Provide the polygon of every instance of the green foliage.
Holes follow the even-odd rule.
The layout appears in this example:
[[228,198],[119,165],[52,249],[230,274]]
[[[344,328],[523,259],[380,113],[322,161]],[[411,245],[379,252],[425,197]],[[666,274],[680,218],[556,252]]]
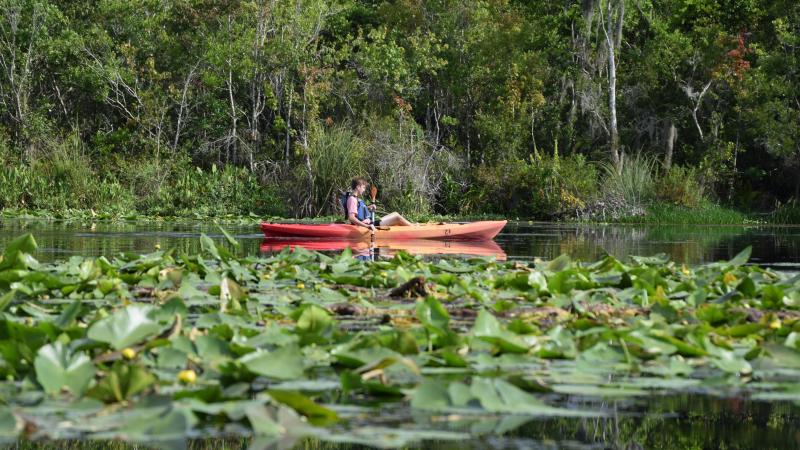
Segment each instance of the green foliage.
[[738,225],[763,223],[763,217],[752,217],[745,213],[704,200],[695,207],[689,208],[668,203],[664,204],[657,203],[647,207],[644,215],[640,214],[633,216],[622,216],[616,219],[620,222],[664,224],[695,224],[699,225],[706,224]]
[[627,158],[624,162],[622,170],[618,171],[610,164],[603,165],[604,176],[602,190],[604,196],[618,201],[632,208],[641,208],[645,206],[654,198],[656,185],[655,160],[646,156],[637,154],[636,156]]
[[[104,2],[37,0],[3,0],[0,6],[0,59],[7,62],[0,67],[0,207],[60,211],[79,209],[114,215],[136,212],[164,215],[290,214],[306,217],[335,212],[331,196],[351,175],[367,173],[380,186],[383,206],[413,215],[491,209],[499,213],[541,217],[562,216],[597,197],[590,175],[556,174],[550,169],[518,169],[511,167],[551,142],[570,157],[607,162],[612,139],[608,56],[602,24],[605,2],[575,2],[565,5],[504,0],[429,1],[278,0],[269,2],[227,2],[210,8],[208,0]],[[708,198],[762,210],[800,195],[800,161],[798,53],[800,6],[791,0],[732,2],[667,0],[628,7],[618,26],[616,112],[621,149],[660,160],[667,146],[674,164],[694,174]],[[694,207],[701,201],[677,171],[648,183],[646,163],[628,161],[622,175],[601,174],[605,198],[639,210],[664,189],[664,201]],[[500,180],[509,169],[520,177],[521,190],[509,196],[486,186]],[[512,210],[481,206],[491,192]]]
[[773,212],[768,215],[767,219],[769,223],[782,224],[800,224],[800,202],[793,200],[790,202],[781,206]]
[[[222,255],[221,249],[206,245],[204,253],[177,255],[171,250],[143,255],[123,253],[112,258],[72,256],[69,260],[40,264],[33,257],[35,239],[25,234],[4,250],[0,278],[13,283],[15,294],[0,315],[0,437],[13,440],[58,420],[59,426],[48,429],[46,439],[102,439],[112,435],[126,441],[179,447],[190,437],[215,435],[218,428],[236,429],[236,436],[289,440],[308,435],[324,441],[399,447],[430,439],[465,440],[481,436],[506,434],[535,417],[604,418],[608,412],[600,406],[610,398],[631,398],[616,405],[626,418],[648,397],[668,398],[691,392],[705,399],[724,389],[733,389],[763,401],[796,400],[800,361],[800,280],[796,275],[749,264],[750,247],[728,260],[692,267],[673,263],[664,254],[619,260],[609,255],[588,264],[563,255],[551,261],[505,262],[479,258],[426,260],[403,253],[392,259],[365,263],[349,255],[329,256],[299,248],[264,257]],[[416,304],[391,298],[391,291],[412,277],[425,276],[427,295],[410,300]],[[221,311],[220,301],[232,274],[236,274],[247,307]],[[376,425],[396,418],[397,407],[422,419],[401,431]],[[354,431],[343,425],[355,411],[360,422]],[[434,418],[467,413],[466,417],[440,424]],[[364,415],[365,398],[375,405]],[[121,289],[102,290],[110,283]]]
[[551,218],[555,216],[569,216],[583,207],[596,194],[597,172],[594,165],[590,163],[581,155],[572,155],[565,157],[554,155],[540,155],[536,153],[526,161],[518,160],[509,160],[497,166],[481,168],[477,173],[475,186],[468,195],[462,207],[464,212],[480,212],[512,214],[518,217],[539,218]]
[[362,134],[366,142],[366,164],[371,180],[376,183],[383,209],[390,211],[400,211],[406,214],[426,214],[432,212],[432,207],[441,189],[442,181],[446,174],[459,167],[459,163],[446,148],[431,148],[430,143],[426,141],[423,129],[414,121],[409,119],[401,110],[396,119],[375,117],[370,118],[363,128]]
[[356,176],[365,176],[371,155],[367,153],[363,139],[353,133],[352,128],[348,123],[331,127],[316,135],[307,151],[309,153],[310,169],[305,165],[298,165],[295,169],[292,191],[293,205],[296,215],[317,216],[324,214],[341,215],[340,194],[350,189],[350,182]]
[[679,166],[672,166],[669,170],[662,174],[660,176],[655,183],[654,189],[656,199],[662,202],[678,206],[682,206],[688,208],[696,208],[704,199],[704,190],[702,185],[698,182],[695,170]]

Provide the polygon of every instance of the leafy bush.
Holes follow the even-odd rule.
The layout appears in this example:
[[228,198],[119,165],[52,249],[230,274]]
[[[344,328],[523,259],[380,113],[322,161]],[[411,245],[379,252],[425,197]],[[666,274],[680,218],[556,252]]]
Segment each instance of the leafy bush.
[[432,145],[428,142],[422,129],[416,122],[402,116],[398,118],[370,118],[366,123],[362,133],[367,142],[367,152],[366,163],[370,177],[378,186],[380,190],[379,197],[387,209],[399,211],[405,214],[427,214],[431,212],[444,183],[445,175],[457,171],[461,164],[446,148]]
[[779,206],[775,211],[769,214],[768,219],[769,223],[784,224],[800,224],[800,202],[796,199],[792,199],[784,205]]
[[184,159],[174,166],[162,189],[155,193],[155,198],[151,200],[153,207],[143,212],[166,215],[193,215],[208,216],[245,215],[249,213],[272,215],[280,215],[285,213],[284,203],[280,198],[274,186],[262,184],[254,174],[244,168],[229,165],[219,169],[214,163],[208,171],[189,163],[188,159]]
[[698,182],[696,170],[692,168],[686,168],[679,166],[673,166],[668,170],[655,183],[655,190],[656,198],[660,201],[679,206],[683,206],[689,208],[696,208],[704,199],[704,188],[702,184]]
[[27,164],[19,160],[10,149],[3,150],[4,164],[0,168],[0,207],[9,208],[44,210],[88,209],[107,212],[126,210],[132,206],[132,195],[113,177],[99,176],[93,168],[89,156],[76,132],[64,138],[54,138],[42,143],[42,147],[34,159]]
[[587,162],[582,155],[577,155],[561,158],[556,154],[552,156],[535,154],[528,160],[509,160],[492,167],[482,167],[477,170],[476,185],[467,196],[463,206],[464,213],[490,213],[511,214],[519,217],[542,218],[569,215],[584,207],[587,200],[591,199],[596,193],[597,173],[595,166]]

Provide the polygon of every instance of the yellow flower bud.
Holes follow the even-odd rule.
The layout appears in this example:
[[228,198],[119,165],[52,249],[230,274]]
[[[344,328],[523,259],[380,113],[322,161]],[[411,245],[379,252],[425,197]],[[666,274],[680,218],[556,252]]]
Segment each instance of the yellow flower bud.
[[723,282],[726,284],[732,284],[736,282],[737,280],[736,276],[732,273],[730,272],[726,272],[723,278]]
[[197,374],[192,370],[184,370],[179,372],[177,377],[180,382],[184,384],[194,384],[197,378]]
[[134,349],[130,348],[124,348],[121,352],[122,355],[125,359],[130,360],[134,359],[136,357],[137,353]]

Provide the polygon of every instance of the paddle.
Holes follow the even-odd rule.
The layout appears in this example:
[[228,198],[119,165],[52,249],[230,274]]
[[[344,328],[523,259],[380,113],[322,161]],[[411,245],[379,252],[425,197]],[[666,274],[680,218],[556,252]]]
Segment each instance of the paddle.
[[[370,186],[370,190],[371,204],[374,205],[376,201],[377,192],[377,188],[374,184]],[[372,210],[371,213],[371,221],[374,226],[374,210]]]
[[[377,187],[373,184],[370,188],[371,205],[374,205],[376,200],[377,192]],[[374,250],[374,245],[376,237],[374,231],[371,235],[371,250],[370,248],[371,254]],[[374,209],[370,211],[371,224],[374,228]],[[373,259],[374,261],[374,256]]]

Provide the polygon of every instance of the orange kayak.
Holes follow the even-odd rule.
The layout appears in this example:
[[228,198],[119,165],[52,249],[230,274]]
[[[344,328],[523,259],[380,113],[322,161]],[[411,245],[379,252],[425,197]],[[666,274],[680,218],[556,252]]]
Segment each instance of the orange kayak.
[[494,257],[498,260],[505,260],[507,256],[501,247],[493,241],[442,241],[429,239],[395,240],[388,239],[378,240],[371,245],[369,241],[334,240],[328,239],[274,238],[265,238],[260,247],[261,252],[279,251],[286,247],[294,248],[299,247],[316,251],[340,251],[350,247],[354,254],[369,254],[370,250],[377,250],[382,256],[392,256],[394,252],[402,250],[412,254],[425,255],[452,254]]
[[[405,226],[378,227],[375,236],[377,240],[389,239],[394,240],[423,239],[472,240],[491,240],[500,232],[507,222],[503,221],[483,221],[467,223],[446,223],[424,224]],[[280,237],[327,239],[367,240],[371,238],[369,229],[348,224],[291,224],[262,222],[261,228],[267,238]]]

